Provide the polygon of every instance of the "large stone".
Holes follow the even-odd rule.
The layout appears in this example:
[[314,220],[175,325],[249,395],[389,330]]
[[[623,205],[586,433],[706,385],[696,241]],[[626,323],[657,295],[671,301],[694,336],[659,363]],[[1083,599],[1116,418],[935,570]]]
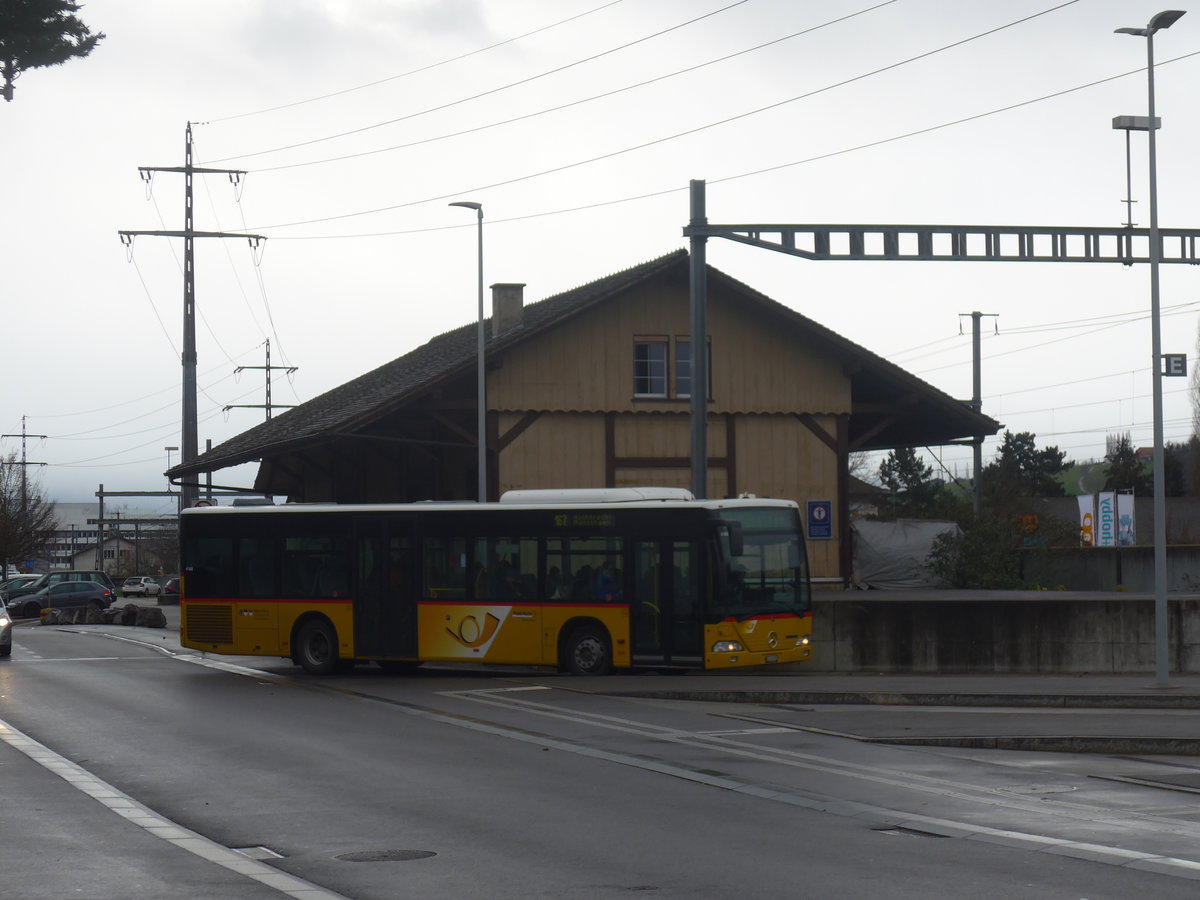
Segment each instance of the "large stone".
[[162,610],[155,607],[142,607],[137,610],[135,625],[140,627],[157,628],[165,628],[167,624],[166,617]]

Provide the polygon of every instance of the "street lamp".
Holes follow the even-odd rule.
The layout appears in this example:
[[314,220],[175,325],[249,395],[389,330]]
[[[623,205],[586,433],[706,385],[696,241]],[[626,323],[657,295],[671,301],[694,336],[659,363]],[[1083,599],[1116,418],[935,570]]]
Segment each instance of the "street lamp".
[[1159,687],[1166,687],[1169,669],[1167,638],[1166,568],[1166,528],[1163,417],[1159,270],[1161,247],[1157,213],[1156,132],[1153,35],[1158,31],[1169,27],[1186,13],[1181,10],[1168,10],[1156,14],[1145,28],[1119,28],[1115,33],[1146,37],[1147,41],[1147,54],[1149,169],[1149,248],[1152,340],[1153,466],[1155,629],[1156,682]]
[[487,496],[486,419],[485,348],[484,317],[483,255],[483,213],[482,204],[470,201],[458,201],[448,204],[451,206],[472,209],[477,212],[477,268],[478,300],[477,335],[477,432],[478,498],[479,502],[486,502]]

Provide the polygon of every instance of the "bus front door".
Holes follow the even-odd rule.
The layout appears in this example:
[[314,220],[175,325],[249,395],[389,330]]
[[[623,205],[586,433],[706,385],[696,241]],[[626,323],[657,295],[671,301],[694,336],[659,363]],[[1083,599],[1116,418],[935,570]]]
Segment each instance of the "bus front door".
[[373,519],[357,521],[355,529],[356,562],[354,591],[355,655],[359,657],[415,658],[417,654],[415,545],[413,523],[405,519]]
[[639,541],[634,544],[633,600],[631,606],[634,665],[665,664],[691,666],[701,665],[704,657],[701,591],[703,567],[703,546],[700,542],[666,541]]

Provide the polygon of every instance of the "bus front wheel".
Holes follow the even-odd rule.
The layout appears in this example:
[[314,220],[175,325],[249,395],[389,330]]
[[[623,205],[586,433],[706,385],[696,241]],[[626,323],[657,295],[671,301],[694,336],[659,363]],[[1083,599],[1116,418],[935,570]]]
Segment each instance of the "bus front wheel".
[[566,670],[574,675],[596,676],[609,674],[612,668],[612,657],[610,641],[606,632],[603,628],[593,625],[586,625],[578,628],[569,635],[564,647],[564,662]]
[[337,650],[336,634],[328,622],[318,619],[313,619],[301,626],[296,639],[296,661],[307,673],[315,675],[327,675],[334,671],[339,661]]

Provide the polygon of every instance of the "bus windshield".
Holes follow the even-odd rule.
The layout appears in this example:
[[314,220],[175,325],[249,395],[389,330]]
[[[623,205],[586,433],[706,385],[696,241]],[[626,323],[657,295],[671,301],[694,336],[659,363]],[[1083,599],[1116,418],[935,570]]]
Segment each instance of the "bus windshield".
[[[787,614],[803,615],[811,610],[806,556],[798,513],[795,509],[771,508],[721,509],[720,517],[732,529],[741,528],[740,544],[727,533],[719,542],[721,558],[719,568],[722,576],[712,612],[719,617],[731,616],[739,618],[762,615]],[[737,556],[732,553],[734,549],[741,550]]]

